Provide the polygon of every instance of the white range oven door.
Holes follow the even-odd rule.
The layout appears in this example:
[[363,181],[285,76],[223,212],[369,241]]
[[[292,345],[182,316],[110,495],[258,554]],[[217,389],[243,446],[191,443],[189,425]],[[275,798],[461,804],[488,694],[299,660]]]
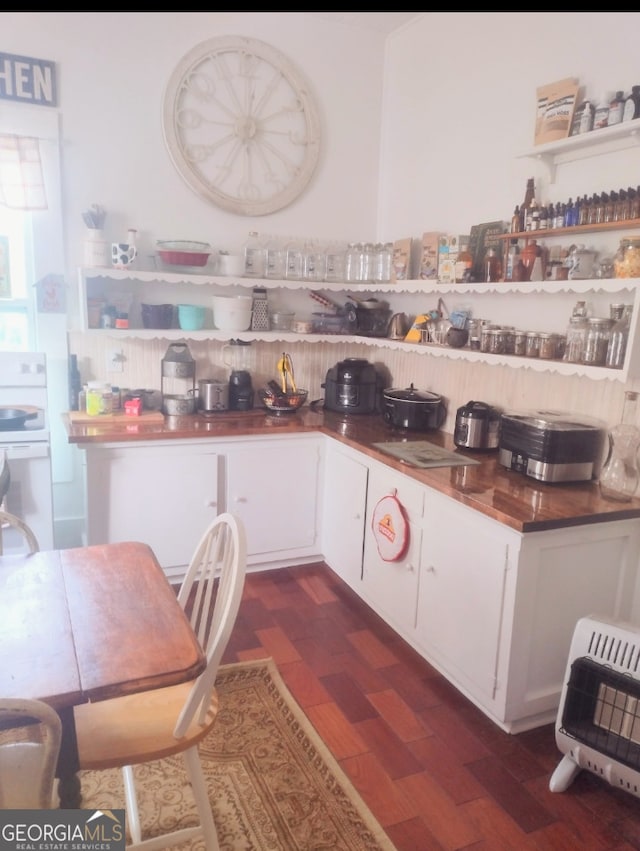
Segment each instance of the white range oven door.
[[[4,443],[0,440],[0,449],[4,449],[7,453],[11,479],[9,488],[4,504],[5,509],[25,521],[34,532],[41,550],[54,549],[51,460],[49,443],[45,441],[37,442]],[[18,530],[10,529],[3,532],[3,551],[5,555],[22,553],[28,551]]]

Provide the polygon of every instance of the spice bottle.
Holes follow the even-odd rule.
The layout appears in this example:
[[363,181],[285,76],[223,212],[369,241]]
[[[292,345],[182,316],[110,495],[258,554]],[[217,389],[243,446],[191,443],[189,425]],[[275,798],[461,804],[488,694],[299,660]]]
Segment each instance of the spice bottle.
[[592,131],[594,124],[594,108],[592,103],[587,99],[584,103],[580,120],[579,133],[581,134]]
[[636,492],[640,476],[637,457],[640,446],[640,430],[637,425],[638,392],[626,391],[621,422],[612,428],[609,434],[609,452],[601,472],[599,481],[600,493],[604,498],[623,502],[630,501]]
[[608,121],[608,126],[612,126],[621,122],[623,117],[623,113],[625,100],[623,91],[616,91],[615,95],[610,103]]
[[614,96],[612,92],[607,92],[598,103],[595,109],[594,116],[594,122],[593,129],[601,129],[608,126],[610,104]]

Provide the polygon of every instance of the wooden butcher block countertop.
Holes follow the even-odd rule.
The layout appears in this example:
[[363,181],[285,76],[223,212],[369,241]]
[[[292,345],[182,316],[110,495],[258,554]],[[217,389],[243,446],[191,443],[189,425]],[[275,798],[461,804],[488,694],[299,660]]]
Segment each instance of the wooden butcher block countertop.
[[[624,502],[604,501],[595,482],[559,483],[541,483],[523,474],[508,470],[497,462],[497,453],[456,449],[451,434],[440,431],[410,432],[389,427],[380,415],[346,415],[319,410],[315,411],[306,406],[295,413],[276,416],[257,409],[246,412],[222,412],[206,417],[198,414],[178,417],[163,416],[158,412],[145,413],[138,417],[121,414],[110,417],[92,417],[90,422],[82,421],[72,412],[63,416],[69,442],[86,448],[96,444],[174,439],[255,437],[310,433],[325,434],[519,532],[530,532],[617,520],[640,518],[640,499]],[[422,439],[480,463],[476,464],[419,469],[378,450],[373,444],[390,441],[400,443]]]

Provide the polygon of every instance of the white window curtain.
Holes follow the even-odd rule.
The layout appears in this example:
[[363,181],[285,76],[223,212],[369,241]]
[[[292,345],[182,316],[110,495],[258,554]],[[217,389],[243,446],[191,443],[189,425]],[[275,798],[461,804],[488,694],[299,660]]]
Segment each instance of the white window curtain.
[[39,141],[37,138],[10,134],[0,134],[0,204],[14,210],[47,210],[47,201],[44,183]]

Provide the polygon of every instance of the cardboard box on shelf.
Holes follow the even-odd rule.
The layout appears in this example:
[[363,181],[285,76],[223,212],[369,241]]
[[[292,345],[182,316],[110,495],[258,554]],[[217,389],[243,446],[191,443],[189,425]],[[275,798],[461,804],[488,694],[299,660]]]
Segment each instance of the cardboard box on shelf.
[[471,276],[471,280],[475,282],[481,282],[485,280],[484,263],[486,253],[489,247],[495,248],[500,258],[503,253],[503,242],[497,236],[508,232],[508,223],[504,221],[495,221],[472,226],[469,238],[469,250],[473,258],[473,264]]
[[422,236],[420,257],[418,263],[418,278],[424,280],[436,280],[438,277],[438,256],[439,242],[440,238],[447,235],[441,232],[424,232]]
[[569,136],[579,89],[578,79],[572,78],[566,78],[550,84],[537,88],[536,115],[534,139],[535,145],[542,144],[563,139]]
[[438,280],[442,282],[449,282],[453,280],[452,274],[453,274],[450,258],[450,252],[449,235],[444,234],[439,238],[438,245]]
[[411,245],[412,241],[410,237],[394,241],[393,253],[392,274],[392,281],[404,280],[408,279],[410,275],[411,255]]
[[439,245],[438,280],[444,283],[452,283],[456,281],[455,272],[455,268],[459,253],[468,246],[469,240],[469,235],[449,234],[444,237],[441,237]]

